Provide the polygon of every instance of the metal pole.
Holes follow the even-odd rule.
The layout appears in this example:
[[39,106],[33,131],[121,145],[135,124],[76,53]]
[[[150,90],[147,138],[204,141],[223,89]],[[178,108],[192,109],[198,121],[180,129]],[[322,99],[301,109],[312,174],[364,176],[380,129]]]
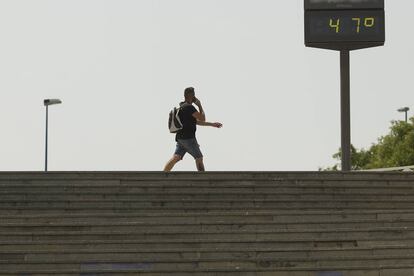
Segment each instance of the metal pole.
[[46,105],[46,126],[45,143],[45,172],[47,172],[48,168],[47,169],[48,165],[48,105]]
[[350,50],[341,50],[340,55],[341,86],[341,139],[342,161],[342,171],[351,171],[351,152],[350,113]]
[[408,112],[409,111],[405,111],[405,122],[408,123],[408,114],[407,116]]

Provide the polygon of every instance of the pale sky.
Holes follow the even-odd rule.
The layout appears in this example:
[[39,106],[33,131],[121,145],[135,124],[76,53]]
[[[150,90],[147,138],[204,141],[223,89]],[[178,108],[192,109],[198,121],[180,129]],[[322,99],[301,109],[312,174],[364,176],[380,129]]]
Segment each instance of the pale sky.
[[[244,170],[298,171],[313,170],[335,164],[332,156],[340,146],[340,117],[339,52],[308,48],[304,45],[303,0],[0,0],[0,120],[1,126],[0,171],[40,171],[44,169],[45,131],[45,98],[60,98],[64,103],[49,108],[49,171],[160,171],[175,150],[174,136],[167,131],[168,111],[182,100],[184,87],[195,86],[198,98],[202,101],[208,121],[219,121],[225,125],[222,129],[198,128],[197,135],[205,160],[206,169],[215,171]],[[359,148],[368,147],[388,131],[390,121],[405,118],[397,109],[404,106],[414,107],[414,41],[411,12],[414,8],[413,0],[386,1],[386,46],[351,52],[351,77],[352,143]],[[176,171],[193,171],[195,167],[192,157],[188,155],[175,167]]]

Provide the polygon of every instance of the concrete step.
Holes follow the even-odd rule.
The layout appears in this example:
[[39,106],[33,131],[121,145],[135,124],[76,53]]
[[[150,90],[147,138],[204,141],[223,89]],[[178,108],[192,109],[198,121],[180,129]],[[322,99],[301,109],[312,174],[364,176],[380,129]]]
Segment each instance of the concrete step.
[[151,215],[168,214],[172,216],[179,214],[190,214],[199,213],[201,217],[204,214],[221,212],[222,213],[227,213],[242,212],[246,213],[269,212],[275,211],[280,213],[287,212],[293,212],[297,213],[302,212],[323,212],[330,209],[333,212],[343,213],[364,212],[369,211],[374,213],[383,211],[392,212],[401,212],[409,213],[414,211],[412,209],[394,208],[350,209],[338,208],[334,209],[324,208],[309,208],[305,209],[297,208],[276,209],[266,208],[245,208],[241,209],[211,208],[160,208],[146,209],[142,208],[136,209],[129,208],[119,209],[108,208],[86,209],[76,209],[56,208],[52,209],[48,208],[27,209],[11,208],[7,209],[0,209],[0,217],[11,218],[15,217],[16,218],[23,216],[44,217],[57,216],[61,215],[63,217],[89,214],[95,214],[99,217],[103,213],[107,215],[117,215],[124,216],[130,214],[135,215],[139,214],[151,216]]
[[281,195],[318,195],[323,194],[334,195],[378,195],[413,196],[414,192],[413,187],[393,187],[391,190],[390,187],[374,187],[370,188],[366,187],[284,187],[216,187],[139,187],[132,186],[124,187],[117,186],[101,187],[86,187],[62,186],[54,185],[46,187],[42,186],[16,186],[12,185],[9,187],[0,187],[0,197],[10,194],[17,195],[53,195],[65,193],[71,195],[75,194],[90,195],[109,195],[113,194],[120,195],[162,195],[166,194],[171,195],[189,194],[202,195],[251,195],[258,194]]
[[71,209],[67,208],[37,208],[33,209],[21,208],[7,208],[0,209],[0,216],[8,216],[33,215],[33,216],[42,214],[47,215],[69,215],[89,213],[94,213],[98,214],[102,213],[113,214],[136,214],[140,213],[151,214],[169,213],[173,215],[179,212],[184,213],[192,213],[197,212],[201,213],[218,212],[224,212],[228,210],[230,212],[234,211],[257,212],[264,212],[272,210],[287,211],[289,210],[298,212],[307,210],[316,211],[323,211],[329,209],[333,211],[343,212],[350,211],[356,212],[366,210],[373,211],[373,212],[382,210],[393,211],[399,211],[403,210],[409,212],[413,212],[412,208],[363,208],[365,209],[357,208],[328,208],[324,207],[316,208],[283,208],[276,209],[256,207],[257,208],[249,208],[229,209],[220,207],[210,208],[154,208],[150,209],[146,208],[98,208],[90,209],[80,208],[76,209],[72,208]]
[[[284,254],[301,254],[305,257],[321,256],[330,252],[339,253],[334,255],[342,254],[348,256],[354,256],[354,254],[371,255],[387,255],[391,253],[396,254],[409,254],[414,253],[414,246],[410,245],[394,245],[372,246],[359,246],[354,243],[338,243],[334,246],[317,247],[304,245],[291,247],[287,246],[280,247],[275,244],[266,244],[254,245],[243,243],[234,243],[235,246],[225,247],[222,245],[215,247],[208,244],[201,244],[196,247],[174,245],[169,247],[161,247],[161,245],[154,247],[142,244],[133,244],[95,243],[89,243],[68,244],[38,243],[18,244],[13,247],[4,245],[0,248],[1,260],[5,259],[7,254],[12,254],[16,255],[23,254],[61,254],[62,256],[66,254],[96,254],[99,249],[99,254],[138,253],[142,253],[144,257],[148,257],[147,253],[155,254],[154,256],[170,253],[181,258],[192,257],[190,258],[199,257],[203,254],[207,256],[213,256],[215,253],[220,254],[229,254],[234,257],[244,253],[255,254],[269,253],[287,256]],[[181,255],[178,254],[185,253]]]
[[327,209],[356,209],[360,210],[367,209],[407,209],[414,210],[414,201],[372,200],[334,200],[330,201],[310,200],[299,200],[286,200],[282,201],[274,200],[232,200],[228,201],[210,200],[187,200],[167,201],[163,200],[143,201],[79,201],[49,201],[45,202],[39,201],[0,201],[0,209],[5,210],[55,210],[59,211],[68,210],[80,210],[84,211],[93,209],[101,211],[108,210],[123,210],[127,211],[144,210],[174,210],[193,211],[198,210],[202,211],[217,210],[267,210],[272,209],[276,210],[307,209],[316,209],[320,210]]
[[257,259],[259,260],[221,261],[173,262],[150,262],[138,263],[133,260],[121,263],[104,261],[92,263],[88,262],[82,263],[54,263],[48,264],[31,262],[29,263],[10,262],[7,264],[0,264],[0,270],[6,273],[10,271],[22,273],[50,273],[53,271],[59,271],[59,273],[80,273],[127,272],[131,273],[135,272],[168,273],[171,271],[178,272],[257,272],[285,271],[335,271],[343,269],[346,270],[370,270],[386,268],[408,268],[414,266],[414,256],[410,255],[394,255],[396,256],[378,257],[367,256],[361,257],[357,260],[347,257],[330,257],[323,260],[313,259],[285,259],[275,260],[271,258]]
[[[197,272],[193,271],[189,272],[168,272],[167,276],[413,276],[412,268],[405,268],[405,266],[391,266],[393,267],[375,268],[354,268],[350,270],[336,270],[333,268],[330,270],[319,270],[315,269],[309,270],[306,269],[302,270],[297,269],[288,271],[281,270],[255,271],[242,271],[238,270],[236,271],[226,270],[207,272]],[[117,276],[134,275],[157,276],[166,276],[165,272],[158,273],[146,272],[110,272],[88,273],[73,272],[71,273],[62,273],[56,270],[48,270],[41,273],[30,273],[30,276],[58,275],[62,276],[85,275],[106,275]],[[7,270],[7,274],[2,275],[18,275],[22,273]]]
[[112,240],[120,240],[125,239],[139,241],[149,240],[166,241],[180,241],[184,239],[195,242],[211,242],[217,240],[225,240],[229,242],[240,241],[278,241],[286,239],[295,240],[304,240],[313,241],[326,239],[333,240],[350,240],[391,239],[414,239],[414,229],[405,227],[377,227],[379,228],[361,229],[313,229],[291,230],[282,229],[266,230],[258,229],[250,231],[244,231],[237,229],[231,229],[222,231],[210,232],[204,232],[196,229],[188,232],[168,232],[162,231],[158,232],[152,231],[148,232],[144,231],[140,233],[138,230],[128,231],[81,231],[35,231],[13,232],[0,232],[0,241],[12,240],[21,241],[30,241],[34,240],[43,241],[53,241],[61,239],[72,240],[101,240],[105,239]]
[[184,196],[181,198],[176,197],[172,198],[163,197],[165,198],[147,198],[143,197],[135,199],[119,199],[111,198],[91,199],[81,198],[73,199],[62,197],[63,198],[35,199],[30,198],[24,199],[5,199],[0,201],[0,206],[4,207],[13,206],[23,206],[27,205],[38,206],[52,205],[59,206],[72,205],[87,206],[96,205],[97,208],[101,205],[110,206],[112,205],[117,206],[125,204],[137,204],[137,206],[145,206],[157,204],[176,206],[191,205],[191,204],[204,206],[206,205],[237,204],[251,206],[251,202],[257,204],[261,203],[274,205],[276,208],[280,203],[285,204],[301,205],[312,204],[344,204],[348,203],[348,205],[354,204],[358,207],[364,205],[356,205],[362,203],[396,204],[401,203],[401,205],[412,206],[414,200],[403,198],[396,198],[390,197],[381,199],[373,197],[367,198],[362,197],[349,199],[340,197],[334,198],[323,198],[319,197],[313,198],[303,198],[299,196],[290,198],[274,197],[241,198],[243,197],[219,198],[210,197],[203,198],[191,197],[187,198]]
[[330,194],[326,193],[312,194],[279,194],[275,193],[271,194],[267,193],[233,194],[219,194],[215,193],[209,194],[169,194],[167,193],[159,194],[85,194],[79,193],[77,194],[62,192],[63,193],[25,194],[27,193],[16,194],[12,193],[6,194],[0,194],[0,198],[1,202],[35,202],[72,201],[79,202],[83,201],[87,202],[92,201],[135,201],[139,202],[148,201],[221,201],[268,201],[272,200],[277,201],[300,200],[319,201],[368,201],[395,201],[414,202],[414,195],[389,195],[381,194],[383,195],[374,194],[370,195],[366,194]]
[[315,172],[311,171],[305,172],[297,172],[293,171],[287,172],[263,171],[253,171],[255,172],[241,171],[213,172],[196,173],[192,172],[174,172],[170,173],[154,172],[116,172],[26,172],[2,172],[0,175],[0,180],[41,180],[45,179],[68,180],[79,180],[90,179],[95,180],[99,179],[110,180],[152,180],[156,179],[183,180],[193,179],[202,180],[219,180],[221,181],[230,179],[249,180],[332,180],[388,180],[414,180],[414,173],[388,172]]
[[260,220],[271,221],[281,220],[290,222],[297,221],[310,222],[314,220],[330,221],[333,219],[346,219],[350,217],[371,220],[375,219],[378,220],[410,220],[414,218],[414,210],[389,210],[385,209],[373,210],[271,210],[260,211],[228,211],[224,212],[218,211],[207,212],[201,211],[194,212],[168,211],[154,213],[140,212],[126,212],[120,213],[92,211],[83,213],[73,213],[57,214],[53,212],[48,213],[26,214],[27,213],[20,214],[2,215],[2,219],[15,219],[25,221],[46,219],[52,219],[56,220],[63,219],[98,219],[99,221],[103,219],[125,219],[129,222],[129,219],[163,219],[175,221],[183,218],[195,222],[208,220],[225,219],[249,219],[251,218]]
[[220,250],[224,251],[229,249],[243,252],[251,250],[259,250],[267,248],[276,250],[289,249],[299,249],[303,250],[310,249],[350,248],[363,247],[403,247],[401,246],[413,247],[414,241],[409,239],[400,240],[396,239],[388,240],[363,240],[359,241],[353,240],[331,240],[327,239],[310,241],[306,240],[258,241],[228,241],[224,240],[208,241],[173,240],[169,241],[148,240],[138,241],[129,239],[121,240],[115,240],[104,239],[100,240],[66,240],[44,241],[38,241],[8,240],[0,241],[0,251],[11,252],[14,250],[35,250],[50,249],[51,251],[89,249],[96,249],[97,251],[108,249],[115,250],[119,249],[128,250],[146,250],[146,252],[175,250],[179,249],[187,251],[209,251]]
[[99,232],[106,231],[121,231],[139,233],[148,233],[152,232],[157,233],[191,233],[197,231],[207,233],[220,233],[226,231],[232,231],[236,230],[241,232],[258,231],[272,231],[279,229],[298,231],[302,229],[326,230],[345,229],[365,229],[388,228],[401,228],[403,227],[414,228],[414,221],[384,222],[373,222],[357,221],[320,223],[322,222],[306,223],[262,223],[258,222],[252,223],[241,222],[213,223],[215,222],[191,224],[185,222],[180,224],[170,223],[170,224],[161,221],[154,223],[130,222],[119,223],[107,222],[98,224],[86,223],[63,223],[56,224],[50,223],[46,225],[38,223],[26,224],[22,223],[16,224],[0,224],[0,233],[6,232],[60,232],[83,231]]
[[139,249],[143,252],[160,252],[174,251],[178,249],[191,252],[195,250],[202,251],[215,251],[219,250],[224,251],[232,250],[242,252],[268,249],[271,250],[290,250],[294,249],[298,250],[341,249],[370,248],[385,248],[414,247],[414,239],[403,239],[387,237],[379,239],[338,239],[320,238],[312,240],[300,239],[265,241],[250,240],[240,241],[229,241],[224,239],[212,241],[204,241],[200,240],[196,241],[183,239],[179,240],[162,241],[156,240],[143,240],[139,241],[130,239],[118,240],[103,239],[101,240],[64,240],[42,241],[34,240],[30,241],[16,240],[8,240],[0,241],[0,251],[11,252],[14,250],[38,250],[49,249],[52,251],[69,250],[89,249],[104,250],[135,250]]
[[0,188],[3,189],[19,187],[20,188],[28,188],[32,187],[37,188],[57,187],[72,188],[165,188],[353,188],[357,189],[384,188],[403,188],[412,189],[413,185],[414,177],[410,180],[349,180],[345,179],[339,180],[277,180],[267,179],[261,180],[231,179],[225,180],[215,179],[208,180],[198,179],[181,179],[173,180],[169,179],[151,180],[116,180],[82,179],[78,180],[64,179],[59,180],[53,179],[31,180],[0,180]]
[[0,265],[12,263],[25,264],[49,264],[76,263],[105,263],[109,262],[124,263],[128,263],[135,262],[139,263],[160,262],[177,263],[188,262],[212,262],[217,261],[236,262],[240,261],[244,262],[255,261],[271,261],[275,260],[282,261],[323,261],[329,259],[347,259],[348,261],[371,260],[375,260],[379,258],[386,258],[394,256],[414,256],[414,249],[404,249],[359,250],[338,250],[284,251],[257,251],[235,252],[222,252],[218,251],[202,252],[195,251],[191,252],[98,252],[87,253],[83,252],[64,253],[60,252],[50,253],[0,253]]

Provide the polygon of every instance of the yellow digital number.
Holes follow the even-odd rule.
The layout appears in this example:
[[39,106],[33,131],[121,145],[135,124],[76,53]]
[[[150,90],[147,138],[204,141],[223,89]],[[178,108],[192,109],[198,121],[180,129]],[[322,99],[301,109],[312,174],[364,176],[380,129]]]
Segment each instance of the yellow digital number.
[[360,33],[361,19],[362,18],[352,18],[352,20],[357,22],[357,33]]
[[364,26],[367,27],[373,27],[375,24],[375,18],[365,18],[364,22]]
[[340,27],[340,19],[338,19],[336,20],[336,24],[334,24],[334,20],[332,19],[330,19],[330,26],[331,28],[335,28],[336,33],[339,33]]

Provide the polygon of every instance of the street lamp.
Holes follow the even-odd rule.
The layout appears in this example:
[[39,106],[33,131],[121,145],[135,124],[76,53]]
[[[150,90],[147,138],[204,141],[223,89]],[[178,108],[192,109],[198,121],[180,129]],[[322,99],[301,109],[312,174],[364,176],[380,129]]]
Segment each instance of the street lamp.
[[45,145],[45,172],[47,172],[48,160],[48,108],[50,105],[61,104],[62,102],[61,100],[57,99],[46,99],[44,100],[44,104],[46,107],[46,126]]
[[409,107],[406,107],[398,109],[398,112],[405,112],[405,121],[407,124],[408,120],[407,113],[410,109]]

